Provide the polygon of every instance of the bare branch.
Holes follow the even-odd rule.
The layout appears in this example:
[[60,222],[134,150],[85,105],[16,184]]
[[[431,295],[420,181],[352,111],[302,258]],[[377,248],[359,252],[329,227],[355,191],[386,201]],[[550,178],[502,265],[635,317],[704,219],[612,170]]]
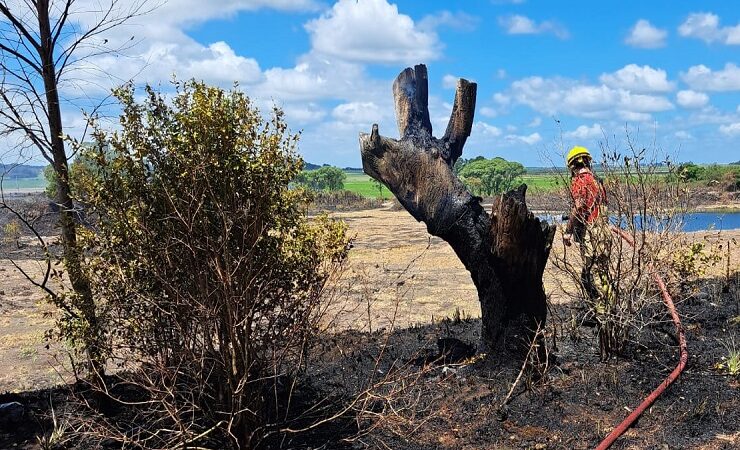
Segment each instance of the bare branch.
[[28,31],[25,25],[19,21],[15,15],[10,11],[6,4],[0,2],[0,13],[6,17],[13,25],[16,30],[38,51],[41,51],[41,46]]
[[399,133],[401,138],[419,135],[423,133],[431,138],[432,130],[428,108],[428,82],[426,65],[416,65],[413,69],[407,68],[399,74],[393,85],[393,89]]
[[458,81],[454,103],[447,129],[443,138],[449,145],[450,151],[450,162],[453,166],[456,161],[461,156],[465,142],[471,133],[473,122],[475,108],[477,87],[476,83],[472,83],[464,79],[459,79]]

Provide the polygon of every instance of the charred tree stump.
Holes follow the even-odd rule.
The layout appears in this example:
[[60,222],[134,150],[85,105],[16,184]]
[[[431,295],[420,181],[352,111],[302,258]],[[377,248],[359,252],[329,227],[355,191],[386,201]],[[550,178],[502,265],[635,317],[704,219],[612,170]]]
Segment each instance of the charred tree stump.
[[521,333],[522,329],[534,330],[544,324],[547,312],[542,276],[549,253],[555,228],[533,216],[527,209],[525,201],[526,185],[502,195],[494,203],[492,217],[482,208],[480,198],[470,194],[452,170],[472,129],[477,85],[461,78],[458,83],[451,117],[444,136],[440,139],[433,137],[428,108],[428,83],[426,66],[418,65],[400,72],[393,85],[393,89],[400,140],[380,136],[377,124],[373,125],[371,134],[360,133],[360,149],[365,173],[386,185],[410,214],[417,220],[425,223],[430,234],[437,236],[449,243],[470,274],[478,292],[482,315],[481,352],[494,352],[505,347],[507,336]]

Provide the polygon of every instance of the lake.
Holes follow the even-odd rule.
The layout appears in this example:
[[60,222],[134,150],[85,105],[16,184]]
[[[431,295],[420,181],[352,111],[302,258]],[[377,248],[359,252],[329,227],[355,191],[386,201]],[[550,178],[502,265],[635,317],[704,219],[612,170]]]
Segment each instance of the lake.
[[[703,212],[695,212],[687,213],[684,217],[683,231],[690,232],[712,230],[729,230],[740,229],[740,212],[736,211],[730,212]],[[563,219],[558,215],[546,214],[538,214],[539,218],[550,222],[563,223]],[[613,217],[611,222],[616,223]]]

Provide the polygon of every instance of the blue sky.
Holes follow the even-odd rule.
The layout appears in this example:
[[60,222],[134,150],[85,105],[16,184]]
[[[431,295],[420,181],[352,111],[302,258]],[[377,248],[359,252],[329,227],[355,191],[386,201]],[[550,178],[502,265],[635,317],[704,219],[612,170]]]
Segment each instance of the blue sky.
[[[607,137],[609,145],[624,148],[627,132],[645,146],[654,141],[664,151],[679,160],[725,163],[740,160],[740,6],[735,1],[584,1],[506,0],[436,1],[343,0],[336,2],[316,0],[173,0],[107,36],[113,42],[135,35],[141,40],[124,58],[99,58],[68,87],[69,91],[83,89],[102,96],[107,88],[133,77],[137,83],[151,82],[167,90],[172,73],[182,80],[193,77],[226,87],[236,81],[266,112],[274,102],[284,108],[292,130],[302,132],[300,151],[308,162],[360,167],[357,135],[377,122],[383,135],[397,136],[390,85],[402,68],[418,63],[428,64],[430,83],[430,110],[436,134],[442,134],[450,111],[457,76],[477,81],[478,95],[474,129],[463,156],[500,156],[534,166],[560,164],[563,149],[578,143],[597,150]],[[71,102],[64,113],[72,131],[82,120]]]

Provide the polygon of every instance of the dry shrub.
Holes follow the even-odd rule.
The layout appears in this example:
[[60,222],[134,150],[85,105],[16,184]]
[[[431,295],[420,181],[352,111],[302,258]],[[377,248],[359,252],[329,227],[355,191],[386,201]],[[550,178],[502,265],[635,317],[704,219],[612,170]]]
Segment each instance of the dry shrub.
[[325,210],[339,210],[368,209],[381,207],[384,200],[375,198],[368,198],[354,192],[345,190],[338,190],[336,191],[316,191],[313,196],[313,203],[318,209]]
[[[583,262],[578,254],[578,244],[563,253],[554,252],[551,260],[560,280],[559,285],[564,293],[585,309],[585,315],[572,318],[577,326],[584,317],[595,322],[602,359],[621,353],[644,327],[668,320],[661,297],[653,278],[655,273],[671,280],[673,255],[683,244],[682,226],[688,203],[688,196],[683,181],[674,174],[675,168],[668,158],[660,158],[658,148],[638,146],[627,131],[625,149],[619,149],[606,138],[601,147],[601,165],[594,168],[603,181],[608,199],[606,211],[609,222],[602,227],[587,228],[587,237],[597,240],[606,256],[596,263],[598,272],[604,276],[595,280],[607,294],[596,295],[583,275]],[[634,247],[613,231],[619,227],[634,243]],[[565,188],[562,194],[564,203],[571,203],[569,190]],[[569,181],[563,180],[563,186],[569,186]]]
[[120,131],[109,135],[97,130],[95,146],[85,156],[96,162],[96,173],[83,187],[96,227],[83,235],[89,273],[109,342],[108,357],[122,368],[118,385],[107,394],[131,410],[123,423],[100,419],[91,430],[118,443],[144,448],[254,448],[290,417],[290,395],[320,321],[322,291],[345,257],[348,245],[344,224],[321,217],[309,221],[305,215],[305,193],[287,188],[303,164],[295,152],[297,136],[290,134],[279,109],[266,122],[247,96],[236,90],[228,92],[193,82],[177,85],[177,94],[171,103],[148,87],[143,103],[136,103],[131,86],[115,92],[123,107]]

